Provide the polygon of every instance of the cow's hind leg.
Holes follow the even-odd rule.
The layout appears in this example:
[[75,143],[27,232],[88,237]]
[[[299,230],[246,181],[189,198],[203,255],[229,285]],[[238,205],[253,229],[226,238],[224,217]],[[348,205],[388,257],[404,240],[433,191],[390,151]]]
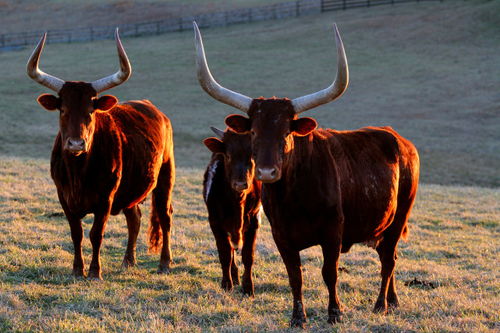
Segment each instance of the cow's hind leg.
[[257,216],[250,217],[250,221],[248,229],[245,231],[242,252],[242,259],[244,267],[244,272],[242,282],[243,293],[252,297],[254,296],[254,286],[252,276],[252,268],[254,261],[254,256],[256,240],[257,231],[259,226],[259,221]]
[[125,209],[123,211],[126,218],[128,230],[128,240],[127,247],[124,258],[122,263],[122,267],[127,268],[132,267],[136,265],[136,243],[140,227],[141,212],[139,207],[140,206],[136,205],[131,208]]
[[171,227],[173,210],[172,203],[172,192],[175,179],[175,165],[174,167],[173,157],[163,164],[160,170],[156,187],[153,191],[152,200],[152,205],[151,222],[149,230],[150,248],[153,252],[161,245],[161,251],[158,273],[165,273],[169,271],[172,263],[172,258],[170,242],[171,234]]
[[387,313],[387,298],[389,289],[389,285],[392,284],[391,293],[395,294],[390,295],[393,300],[395,296],[396,298],[394,286],[393,278],[394,273],[396,258],[396,250],[397,240],[395,241],[392,239],[384,238],[384,240],[380,243],[376,249],[379,255],[381,263],[381,283],[380,292],[374,307],[374,312],[383,313]]

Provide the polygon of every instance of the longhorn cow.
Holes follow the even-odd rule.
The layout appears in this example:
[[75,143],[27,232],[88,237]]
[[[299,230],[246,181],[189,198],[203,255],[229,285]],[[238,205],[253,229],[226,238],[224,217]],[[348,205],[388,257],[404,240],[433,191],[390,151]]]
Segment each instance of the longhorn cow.
[[251,147],[256,170],[256,178],[263,182],[262,205],[271,225],[273,237],[286,267],[293,296],[293,309],[291,325],[303,327],[306,321],[302,292],[302,277],[300,251],[315,245],[321,245],[324,260],[322,274],[329,293],[328,322],[333,323],[341,320],[341,307],[337,292],[337,275],[340,252],[346,253],[354,243],[369,243],[378,251],[382,267],[380,292],[374,307],[375,312],[386,312],[388,308],[398,306],[395,278],[396,247],[400,239],[406,237],[408,230],[407,223],[417,190],[419,171],[419,159],[417,151],[413,144],[389,127],[368,127],[353,131],[340,131],[329,129],[318,129],[315,119],[305,117],[299,118],[300,113],[334,100],[341,96],[347,87],[349,78],[348,66],[343,44],[336,26],[334,26],[337,48],[337,75],[335,81],[328,87],[320,91],[290,100],[286,98],[254,99],[223,87],[213,79],[207,64],[202,40],[198,27],[194,23],[197,72],[201,87],[213,98],[247,113],[248,118],[240,115],[229,115],[225,121],[229,128],[239,133],[251,133]]
[[172,129],[169,119],[148,100],[130,101],[119,105],[116,97],[109,95],[97,96],[102,92],[125,82],[131,74],[131,66],[116,29],[115,36],[121,69],[114,74],[92,82],[65,81],[41,71],[38,66],[47,35],[42,36],[27,64],[27,73],[33,80],[54,91],[58,95],[43,94],[38,97],[38,103],[48,111],[59,111],[59,131],[56,137],[51,156],[51,176],[56,186],[59,200],[70,226],[74,250],[73,275],[84,278],[84,260],[82,254],[82,241],[83,237],[82,218],[88,214],[94,214],[94,221],[90,233],[92,248],[92,258],[88,274],[89,278],[102,279],[100,259],[100,251],[106,224],[110,215],[116,215],[122,210],[126,218],[128,230],[128,243],[122,266],[127,267],[136,265],[136,242],[140,226],[141,213],[139,205],[152,191],[152,210],[149,231],[149,247],[154,253],[161,247],[159,272],[166,272],[171,264],[170,235],[172,216],[172,190],[175,178]]

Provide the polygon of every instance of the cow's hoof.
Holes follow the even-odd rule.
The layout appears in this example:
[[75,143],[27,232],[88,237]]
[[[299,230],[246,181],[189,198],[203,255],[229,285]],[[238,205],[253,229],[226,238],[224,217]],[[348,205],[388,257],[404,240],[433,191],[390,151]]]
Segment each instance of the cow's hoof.
[[133,259],[124,258],[124,259],[121,266],[124,269],[128,269],[136,266],[136,261],[137,260]]
[[100,281],[102,281],[103,280],[102,276],[100,272],[89,272],[88,277],[89,280]]
[[290,322],[290,327],[295,328],[299,328],[303,329],[305,328],[306,320],[305,318],[301,317],[292,317],[291,321]]
[[73,269],[72,274],[75,278],[80,279],[84,279],[86,277],[84,272],[83,268],[79,268],[77,269]]
[[388,303],[388,310],[393,310],[399,307],[399,302],[397,297],[389,298],[389,296],[387,301]]
[[221,288],[226,291],[229,292],[233,290],[233,285],[232,281],[226,280],[222,280],[221,284]]
[[171,270],[170,266],[164,266],[160,265],[157,270],[157,273],[160,274],[168,274]]
[[329,314],[327,322],[330,324],[334,324],[339,323],[342,321],[342,314],[340,311],[336,310]]
[[377,301],[374,307],[373,312],[379,314],[386,314],[387,312],[387,304],[385,300],[377,300]]

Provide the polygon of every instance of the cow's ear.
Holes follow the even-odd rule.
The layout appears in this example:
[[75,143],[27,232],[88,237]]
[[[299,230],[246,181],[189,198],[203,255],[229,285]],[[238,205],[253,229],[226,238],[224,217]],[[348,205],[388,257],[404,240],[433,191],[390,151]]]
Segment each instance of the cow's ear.
[[49,94],[43,94],[39,96],[37,100],[39,104],[47,110],[49,111],[53,111],[57,110],[60,106],[60,99],[57,97],[53,95]]
[[205,145],[211,152],[216,153],[224,153],[225,149],[224,147],[224,143],[220,140],[219,139],[214,137],[210,137],[203,140],[203,142]]
[[225,119],[225,124],[232,130],[238,133],[245,133],[251,130],[251,124],[250,119],[240,115],[233,114],[228,116]]
[[103,95],[94,101],[94,109],[102,111],[108,111],[112,108],[118,103],[118,99],[115,97],[111,95]]
[[317,128],[317,123],[313,118],[305,117],[304,118],[300,118],[292,121],[291,128],[294,133],[300,136],[304,136],[307,135]]

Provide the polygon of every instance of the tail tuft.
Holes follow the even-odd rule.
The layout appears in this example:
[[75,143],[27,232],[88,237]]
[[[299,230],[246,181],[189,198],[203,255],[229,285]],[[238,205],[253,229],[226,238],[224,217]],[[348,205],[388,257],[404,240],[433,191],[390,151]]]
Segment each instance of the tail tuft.
[[162,230],[160,226],[160,221],[157,213],[155,208],[154,197],[153,195],[152,203],[150,223],[148,230],[149,248],[149,253],[159,253],[160,249],[162,246],[163,239],[162,234]]

